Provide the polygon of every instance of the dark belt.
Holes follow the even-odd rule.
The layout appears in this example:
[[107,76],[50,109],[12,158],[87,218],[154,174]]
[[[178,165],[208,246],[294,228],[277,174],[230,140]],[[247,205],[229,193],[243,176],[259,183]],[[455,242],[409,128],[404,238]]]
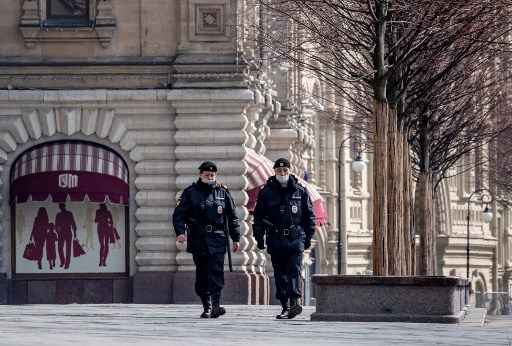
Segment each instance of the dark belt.
[[218,226],[209,224],[204,226],[204,230],[208,233],[224,234],[224,230],[223,226]]
[[296,238],[298,234],[297,231],[297,227],[293,225],[294,226],[292,226],[288,228],[275,228],[273,229],[273,233],[274,235],[284,239],[292,238]]

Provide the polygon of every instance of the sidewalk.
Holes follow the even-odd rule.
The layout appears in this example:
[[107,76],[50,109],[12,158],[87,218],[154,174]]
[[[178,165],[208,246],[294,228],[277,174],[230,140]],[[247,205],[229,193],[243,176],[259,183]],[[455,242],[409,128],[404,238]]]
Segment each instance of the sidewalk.
[[349,345],[353,346],[366,345],[511,345],[512,335],[512,316],[503,316],[482,326],[469,323],[457,325],[399,323],[368,323],[312,322],[308,318],[314,309],[309,307],[296,319],[284,321],[275,320],[273,316],[281,310],[279,306],[226,306],[228,314],[218,319],[199,319],[200,307],[195,305],[46,305],[0,306],[0,345],[18,346],[101,345],[117,346],[134,345],[152,346],[157,345],[242,345],[246,346],[269,345]]

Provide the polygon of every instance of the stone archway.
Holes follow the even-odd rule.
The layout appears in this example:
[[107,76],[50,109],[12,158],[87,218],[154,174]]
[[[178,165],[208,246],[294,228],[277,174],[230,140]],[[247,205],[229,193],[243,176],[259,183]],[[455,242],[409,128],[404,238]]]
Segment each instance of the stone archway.
[[[130,171],[130,188],[131,192],[130,211],[132,262],[130,275],[134,276],[134,301],[145,301],[143,296],[163,302],[168,302],[169,290],[172,274],[176,269],[176,251],[169,221],[169,215],[175,199],[174,148],[174,116],[165,97],[157,95],[157,90],[141,91],[135,95],[130,91],[91,90],[78,92],[52,91],[24,93],[23,102],[1,103],[0,132],[1,208],[2,220],[0,231],[2,241],[0,267],[6,279],[10,279],[10,226],[8,173],[13,162],[21,153],[32,146],[50,141],[75,139],[88,141],[105,145],[121,154],[128,163]],[[148,283],[146,279],[136,279],[144,273],[155,273],[159,278],[158,282],[153,284],[151,292],[137,282]],[[22,91],[12,91],[12,100],[18,100]],[[0,301],[5,300],[6,293],[1,292]]]
[[10,189],[9,204],[11,208],[11,277],[15,287],[11,292],[12,299],[18,303],[112,303],[115,299],[125,302],[129,301],[130,234],[129,229],[129,171],[124,159],[111,149],[86,141],[67,140],[47,142],[30,148],[19,155],[11,166],[9,185]]

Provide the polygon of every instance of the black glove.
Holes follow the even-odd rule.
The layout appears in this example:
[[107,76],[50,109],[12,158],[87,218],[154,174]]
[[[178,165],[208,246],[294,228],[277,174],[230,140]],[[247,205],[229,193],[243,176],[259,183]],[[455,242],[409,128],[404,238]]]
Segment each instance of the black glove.
[[265,247],[264,240],[262,239],[258,239],[257,241],[257,245],[258,249],[262,249],[261,250],[265,249]]
[[305,249],[309,249],[311,246],[311,239],[307,238],[309,239],[305,239],[304,243],[304,247]]

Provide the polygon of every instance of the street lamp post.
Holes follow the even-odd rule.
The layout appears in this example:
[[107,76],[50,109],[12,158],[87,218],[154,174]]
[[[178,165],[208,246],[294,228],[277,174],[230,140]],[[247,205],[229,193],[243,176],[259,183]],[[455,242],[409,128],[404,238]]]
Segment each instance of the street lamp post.
[[[484,188],[473,191],[467,201],[467,223],[466,246],[466,269],[467,279],[470,280],[470,207],[471,199],[475,194],[483,192],[487,192],[491,197],[492,195],[488,189]],[[483,195],[479,198],[482,202],[487,203],[483,211],[483,216],[484,222],[488,223],[491,222],[493,216],[492,211],[488,208],[487,204],[491,202],[491,200],[485,201],[483,197],[487,195]]]
[[[338,228],[337,251],[337,275],[346,274],[347,256],[347,235],[345,227],[342,227],[342,212],[341,214],[342,206],[341,186],[342,182],[341,180],[342,160],[341,156],[344,143],[351,138],[349,137],[343,140],[340,144],[338,151],[338,220]],[[354,172],[360,173],[364,170],[365,164],[359,153],[352,163],[351,167]]]

